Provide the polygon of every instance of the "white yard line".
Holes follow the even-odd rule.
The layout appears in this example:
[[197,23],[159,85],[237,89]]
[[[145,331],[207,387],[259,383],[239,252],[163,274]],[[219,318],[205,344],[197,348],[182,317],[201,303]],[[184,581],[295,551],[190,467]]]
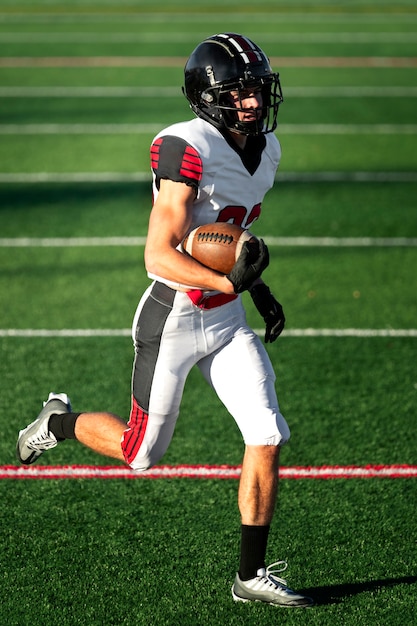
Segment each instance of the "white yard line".
[[154,134],[160,131],[164,125],[163,123],[129,123],[125,124],[99,123],[90,123],[86,124],[82,123],[63,123],[44,123],[38,124],[0,124],[0,135],[60,135],[111,134]]
[[[266,235],[263,238],[268,246],[289,247],[417,247],[417,238],[407,237],[290,237],[274,237]],[[46,238],[20,237],[0,238],[0,248],[19,248],[35,247],[44,248],[57,247],[64,248],[73,247],[144,246],[147,238],[143,236],[111,236],[109,237],[51,237]]]
[[[130,11],[101,13],[97,11],[80,12],[75,9],[70,11],[57,13],[51,13],[46,10],[41,12],[0,13],[0,22],[11,23],[46,23],[67,24],[74,23],[78,26],[82,23],[104,23],[133,22],[162,24],[171,23],[194,23],[200,25],[204,23],[217,24],[219,20],[215,13],[194,11],[156,12],[149,11],[139,12]],[[271,11],[265,12],[241,12],[221,13],[221,20],[231,20],[235,23],[279,23],[322,24],[326,23],[331,24],[365,23],[369,24],[386,23],[390,25],[394,23],[405,24],[417,22],[417,13],[409,12],[395,12],[390,9],[395,8],[391,1],[389,12],[352,13],[343,11],[332,13],[327,12],[303,13],[289,11],[276,13]]]
[[[287,329],[283,331],[282,337],[310,338],[315,337],[328,337],[339,338],[346,337],[381,338],[385,337],[394,338],[417,338],[417,329],[363,329],[347,328],[343,329],[315,328],[308,328],[304,329]],[[0,338],[88,338],[93,337],[97,338],[116,337],[131,337],[131,329],[18,329],[0,329]],[[263,336],[265,329],[254,329],[258,335]]]
[[[0,43],[39,44],[73,43],[100,44],[114,43],[121,44],[138,43],[142,44],[193,43],[203,40],[208,32],[187,32],[176,29],[175,32],[168,33],[158,32],[60,32],[53,33],[49,32],[0,32]],[[252,33],[251,38],[264,44],[271,43],[296,43],[301,45],[305,43],[335,44],[341,43],[355,45],[359,43],[366,44],[382,43],[387,44],[393,43],[398,44],[417,43],[417,34],[413,32],[377,32],[353,31],[351,32],[294,32],[268,33]]]
[[[109,123],[31,123],[27,124],[0,124],[0,135],[82,135],[91,134],[105,135],[157,134],[163,127],[164,123],[121,123],[117,124]],[[358,135],[362,134],[381,135],[417,135],[417,124],[283,124],[279,126],[278,135],[291,134],[335,135]]]
[[[0,86],[0,97],[5,98],[156,98],[184,98],[180,86],[145,86],[141,87],[125,86]],[[408,97],[413,98],[417,97],[417,86],[411,86],[314,86],[286,86],[284,90],[284,97],[299,98],[397,98]]]
[[285,246],[318,247],[417,247],[417,238],[401,237],[382,238],[374,237],[275,237],[265,236],[264,239],[269,246],[277,246],[281,247]]
[[[125,183],[148,182],[152,179],[150,172],[9,172],[0,172],[0,184],[68,183]],[[277,182],[315,183],[319,182],[394,183],[417,183],[417,172],[385,171],[327,171],[313,172],[303,171],[297,172],[279,171],[277,175]]]
[[[147,86],[140,87],[122,86],[110,86],[112,87],[100,86],[81,87],[73,86],[47,86],[43,87],[11,86],[0,87],[0,97],[22,98],[105,98],[149,98],[153,97],[164,98],[179,96],[177,97],[184,98],[182,91],[180,86],[163,86],[159,87]],[[398,88],[394,87],[394,94]],[[405,88],[410,89],[412,94],[413,88]]]
[[28,173],[24,172],[16,173],[0,173],[0,183],[12,184],[16,183],[21,184],[46,183],[98,183],[141,182],[149,182],[152,175],[148,172],[125,172],[62,172],[33,172]]
[[17,247],[80,247],[127,246],[141,246],[145,245],[146,237],[98,237],[44,238],[38,238],[19,237],[15,238],[0,238],[0,248]]
[[378,135],[392,134],[399,135],[417,135],[417,124],[380,124],[375,124],[284,124],[280,125],[278,135],[287,134],[338,135],[359,135],[363,134]]

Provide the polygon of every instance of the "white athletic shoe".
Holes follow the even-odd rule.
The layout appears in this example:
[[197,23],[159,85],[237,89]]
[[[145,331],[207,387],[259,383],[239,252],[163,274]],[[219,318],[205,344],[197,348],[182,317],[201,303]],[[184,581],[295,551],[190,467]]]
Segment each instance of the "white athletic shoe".
[[[255,578],[246,581],[242,581],[237,573],[232,589],[232,595],[234,600],[244,602],[255,601],[259,601],[279,606],[288,607],[311,607],[314,603],[312,599],[296,592],[289,588],[286,581],[275,574],[282,573],[287,567],[286,561],[278,561],[265,568],[259,569]],[[277,566],[282,566],[278,569],[273,569]]]
[[43,452],[56,446],[58,442],[55,436],[49,432],[49,419],[54,414],[61,414],[71,412],[71,406],[69,398],[65,393],[58,394],[50,393],[47,401],[43,403],[43,408],[36,420],[20,431],[16,448],[18,457],[21,463],[27,465],[32,464]]

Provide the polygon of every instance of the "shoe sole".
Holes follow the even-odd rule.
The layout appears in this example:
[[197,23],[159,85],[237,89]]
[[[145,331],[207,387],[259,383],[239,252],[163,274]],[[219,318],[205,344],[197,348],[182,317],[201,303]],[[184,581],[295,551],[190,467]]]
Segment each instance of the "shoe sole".
[[234,601],[246,603],[251,602],[259,602],[273,606],[284,608],[310,608],[314,605],[314,601],[310,598],[304,603],[293,604],[281,603],[265,600],[258,598],[244,598],[236,594],[234,590],[234,586],[232,586],[232,596]]

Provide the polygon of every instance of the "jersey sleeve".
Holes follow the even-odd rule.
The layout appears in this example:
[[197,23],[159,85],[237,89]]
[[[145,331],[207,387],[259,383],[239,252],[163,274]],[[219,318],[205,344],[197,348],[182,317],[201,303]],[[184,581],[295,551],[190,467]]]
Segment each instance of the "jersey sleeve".
[[151,161],[151,167],[155,176],[155,182],[158,189],[160,184],[160,179],[168,179],[177,182],[182,182],[194,188],[197,192],[202,176],[203,167],[201,158],[196,149],[183,139],[179,137],[170,135],[166,135],[158,138],[152,143],[150,151]]

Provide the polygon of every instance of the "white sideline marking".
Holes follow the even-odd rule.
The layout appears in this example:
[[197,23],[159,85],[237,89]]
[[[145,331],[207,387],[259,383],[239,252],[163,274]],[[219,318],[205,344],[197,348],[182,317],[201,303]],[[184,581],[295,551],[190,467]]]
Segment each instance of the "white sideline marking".
[[[323,329],[308,328],[304,329],[289,329],[283,331],[283,337],[356,337],[371,338],[378,337],[404,338],[417,337],[417,329],[358,329],[352,328],[348,329]],[[24,338],[53,338],[106,337],[131,337],[131,329],[59,329],[55,330],[49,329],[0,329],[0,337],[9,338],[15,337]],[[253,329],[258,335],[263,336],[265,329]]]
[[[149,86],[138,87],[126,86],[92,86],[88,87],[66,86],[48,86],[44,87],[32,86],[2,86],[0,90],[0,97],[9,98],[135,98],[171,98],[175,97],[184,98],[180,87],[176,86],[155,87]],[[384,98],[417,97],[417,87],[411,86],[388,86],[384,87],[376,86],[316,86],[287,86],[284,91],[285,98],[289,97],[296,98],[310,98],[314,97],[337,98],[343,97],[358,98]]]
[[[261,236],[269,246],[292,247],[417,247],[417,238],[401,237],[383,238],[361,237],[281,237]],[[17,247],[76,247],[135,246],[143,246],[146,242],[146,236],[129,237],[82,237],[56,238],[32,238],[28,237],[0,238],[0,248]]]
[[[43,183],[118,183],[151,182],[151,172],[46,172],[0,172],[0,184],[9,184],[20,183],[24,184]],[[283,182],[311,183],[320,182],[350,182],[367,183],[371,182],[390,183],[412,183],[417,182],[417,172],[385,171],[329,171],[313,172],[303,171],[297,172],[279,171],[275,180]]]
[[[157,466],[143,472],[136,472],[127,467],[121,466],[102,466],[80,465],[52,466],[7,466],[0,466],[0,479],[143,479],[180,478],[225,479],[239,479],[241,472],[241,466],[217,466],[187,465],[169,466],[165,465]],[[417,476],[417,466],[407,465],[369,465],[362,466],[281,467],[279,471],[280,478],[287,479],[335,479],[398,478],[411,478]]]
[[[156,134],[165,126],[161,123],[128,123],[124,124],[102,123],[91,123],[87,124],[79,123],[66,123],[34,124],[0,124],[0,135],[58,135],[113,134],[118,135],[129,134]],[[339,134],[343,135],[364,134],[375,134],[380,135],[389,134],[412,135],[417,134],[417,124],[283,124],[279,126],[278,135],[289,134],[309,134],[328,135]]]

